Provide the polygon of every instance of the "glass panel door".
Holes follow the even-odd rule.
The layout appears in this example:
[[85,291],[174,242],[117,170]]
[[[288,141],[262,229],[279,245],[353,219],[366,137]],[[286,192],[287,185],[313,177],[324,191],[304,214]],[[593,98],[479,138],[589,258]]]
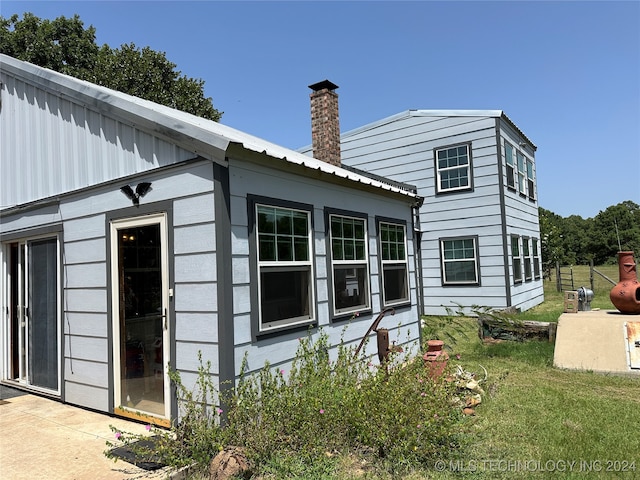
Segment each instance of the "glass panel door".
[[6,245],[7,259],[9,314],[8,343],[9,361],[7,378],[28,386],[59,394],[60,351],[59,304],[59,272],[58,238],[48,238],[22,241]]
[[28,317],[28,348],[29,356],[28,360],[29,384],[52,390],[58,390],[58,336],[57,267],[57,242],[55,238],[29,242],[28,270],[29,286]]
[[112,226],[112,237],[113,300],[115,347],[114,357],[117,413],[136,412],[162,418],[169,418],[168,385],[166,370],[168,359],[167,274],[166,259],[166,230],[164,214],[150,217],[114,222]]

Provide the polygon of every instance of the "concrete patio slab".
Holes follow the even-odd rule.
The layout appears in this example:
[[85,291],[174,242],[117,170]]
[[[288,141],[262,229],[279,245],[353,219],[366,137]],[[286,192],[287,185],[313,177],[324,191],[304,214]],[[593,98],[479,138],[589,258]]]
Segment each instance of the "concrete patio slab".
[[144,425],[75,407],[36,395],[15,393],[3,387],[0,406],[0,478],[15,480],[29,479],[84,480],[102,479],[107,480],[160,479],[168,477],[171,472],[167,469],[148,471],[122,460],[115,462],[104,456],[107,440],[116,441],[110,425],[127,432],[146,434],[146,429]]
[[640,315],[625,315],[615,310],[594,310],[592,311],[579,311],[575,313],[565,313],[560,316],[557,329],[554,358],[554,366],[561,368],[573,370],[581,370],[615,374],[636,375],[640,377],[640,369],[631,369],[629,363],[625,327],[626,322],[640,321]]

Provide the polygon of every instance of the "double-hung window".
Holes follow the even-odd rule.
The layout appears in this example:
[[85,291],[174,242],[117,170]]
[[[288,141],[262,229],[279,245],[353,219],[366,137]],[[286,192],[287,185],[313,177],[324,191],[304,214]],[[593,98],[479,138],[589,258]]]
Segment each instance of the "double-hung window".
[[534,271],[534,278],[539,280],[540,276],[540,261],[538,245],[538,239],[534,238],[532,240],[533,269]]
[[506,168],[507,186],[509,189],[516,190],[515,178],[516,174],[514,155],[514,150],[512,145],[505,141],[505,158]]
[[436,178],[436,193],[442,193],[469,190],[472,188],[471,166],[471,152],[470,143],[438,149],[435,150]]
[[440,239],[440,250],[442,279],[443,285],[479,285],[479,271],[477,247],[477,237],[469,237],[467,238],[458,238]]
[[521,152],[517,152],[517,164],[518,186],[518,190],[522,196],[526,196],[525,173],[525,156]]
[[511,235],[511,246],[513,269],[514,283],[522,283],[522,260],[520,254],[520,249],[519,244],[520,238],[516,235]]
[[382,284],[382,302],[384,307],[405,303],[409,302],[409,288],[406,231],[406,224],[393,223],[389,221],[378,219],[378,223],[380,247],[380,256]]
[[528,196],[530,200],[535,200],[535,188],[533,166],[533,162],[527,158],[526,164],[527,182]]
[[333,307],[334,315],[350,314],[364,310],[370,309],[369,266],[367,243],[367,232],[366,217],[329,213],[329,218],[331,254],[331,269],[333,289]]
[[532,259],[530,253],[529,242],[529,238],[522,238],[522,248],[524,260],[524,272],[525,280],[528,281],[532,280]]
[[314,318],[314,300],[311,231],[311,210],[255,203],[255,218],[257,242],[258,278],[259,331],[267,331],[273,328],[311,322]]

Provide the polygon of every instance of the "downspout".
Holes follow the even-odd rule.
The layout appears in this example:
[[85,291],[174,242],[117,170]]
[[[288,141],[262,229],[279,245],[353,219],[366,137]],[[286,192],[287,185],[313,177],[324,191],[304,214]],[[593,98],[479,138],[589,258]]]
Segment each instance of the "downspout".
[[423,340],[422,335],[422,320],[421,318],[424,314],[424,299],[423,278],[421,254],[421,244],[422,234],[420,220],[420,209],[424,202],[424,198],[420,197],[412,206],[412,225],[415,263],[416,289],[416,300],[418,311],[418,327],[419,341],[421,346]]

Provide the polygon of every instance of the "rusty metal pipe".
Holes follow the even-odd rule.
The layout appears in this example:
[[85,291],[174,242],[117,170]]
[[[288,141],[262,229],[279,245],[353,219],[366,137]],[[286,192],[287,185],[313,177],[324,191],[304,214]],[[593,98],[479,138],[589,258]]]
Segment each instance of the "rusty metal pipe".
[[[367,338],[372,331],[376,331],[378,333],[377,327],[387,312],[391,312],[391,316],[395,314],[395,309],[392,307],[388,307],[380,312],[378,316],[374,321],[365,334],[362,340],[354,353],[354,357],[357,357]],[[389,350],[388,347],[388,334],[386,340],[387,347],[385,352],[380,351],[383,346],[384,340],[381,340],[378,335],[378,355],[381,362],[388,357]]]

